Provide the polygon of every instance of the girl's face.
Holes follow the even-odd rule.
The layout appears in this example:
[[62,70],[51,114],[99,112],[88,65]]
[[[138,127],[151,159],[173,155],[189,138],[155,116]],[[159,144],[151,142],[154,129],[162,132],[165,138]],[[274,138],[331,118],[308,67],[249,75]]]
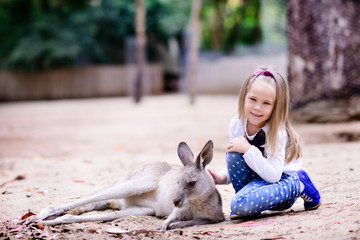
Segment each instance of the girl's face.
[[276,98],[276,91],[275,86],[263,80],[258,78],[253,82],[248,91],[245,98],[244,107],[245,112],[247,119],[247,125],[248,131],[252,132],[255,131],[254,133],[264,126],[271,116],[274,106]]

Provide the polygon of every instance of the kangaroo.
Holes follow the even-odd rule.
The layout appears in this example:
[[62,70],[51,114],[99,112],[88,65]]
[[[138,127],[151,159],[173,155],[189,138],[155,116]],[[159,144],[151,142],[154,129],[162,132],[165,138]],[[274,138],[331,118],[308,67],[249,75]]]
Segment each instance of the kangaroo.
[[[123,217],[132,215],[136,216],[149,215],[160,217],[168,216],[160,228],[161,230],[165,230],[189,226],[216,223],[224,221],[224,216],[222,210],[222,201],[220,195],[215,186],[213,178],[205,168],[211,162],[213,155],[213,144],[210,139],[205,145],[194,163],[194,155],[186,143],[181,142],[177,149],[179,157],[184,166],[171,165],[165,162],[158,162],[150,165],[146,165],[142,168],[131,173],[124,179],[106,188],[87,197],[65,205],[57,207],[51,207],[41,210],[39,214],[32,216],[25,222],[28,224],[35,222],[42,225],[52,225],[79,222],[100,221],[111,221]],[[110,213],[87,215],[79,215],[93,210],[104,210],[109,208],[118,210]]]

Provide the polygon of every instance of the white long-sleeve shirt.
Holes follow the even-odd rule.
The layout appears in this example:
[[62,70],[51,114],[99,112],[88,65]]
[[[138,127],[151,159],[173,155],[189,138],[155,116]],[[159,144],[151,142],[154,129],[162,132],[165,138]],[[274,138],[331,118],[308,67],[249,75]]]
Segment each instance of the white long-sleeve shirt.
[[[276,149],[273,154],[267,152],[267,157],[265,158],[257,147],[253,146],[243,155],[245,161],[250,168],[255,172],[265,181],[271,183],[278,182],[280,179],[283,172],[289,175],[293,175],[294,173],[302,168],[302,158],[294,159],[288,163],[285,160],[285,151],[288,137],[285,129],[278,132],[278,141]],[[251,140],[256,136],[255,135],[249,136],[246,131],[246,122],[245,125],[245,131],[243,128],[241,119],[237,115],[232,119],[230,124],[229,131],[230,141],[237,137],[244,136]],[[262,128],[267,135],[270,126],[266,125]],[[225,173],[227,177],[228,183],[230,183],[228,169],[224,169]],[[264,144],[265,152],[267,149],[267,143]]]

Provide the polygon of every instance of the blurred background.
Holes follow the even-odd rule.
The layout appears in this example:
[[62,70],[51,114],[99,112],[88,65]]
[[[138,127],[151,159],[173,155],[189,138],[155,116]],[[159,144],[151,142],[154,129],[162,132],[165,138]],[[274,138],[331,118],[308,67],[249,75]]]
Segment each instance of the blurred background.
[[16,101],[131,96],[135,102],[140,102],[143,96],[169,94],[188,94],[191,103],[196,103],[196,96],[200,94],[237,94],[242,81],[260,65],[272,66],[289,79],[291,92],[293,118],[304,122],[336,122],[360,119],[360,15],[360,2],[335,0],[329,1],[299,0],[94,0],[0,0],[0,101]]
[[[179,164],[176,149],[179,142],[186,141],[196,155],[210,138],[215,145],[211,170],[220,171],[224,166],[224,156],[228,141],[229,122],[237,112],[238,95],[241,84],[260,65],[272,66],[290,81],[291,118],[300,137],[304,152],[304,167],[312,172],[324,197],[322,211],[303,212],[303,203],[299,201],[288,217],[283,216],[259,232],[259,228],[233,228],[236,232],[218,232],[218,225],[212,236],[222,239],[237,236],[259,239],[272,234],[270,238],[292,238],[332,239],[359,239],[360,98],[360,0],[104,0],[0,0],[0,218],[9,219],[24,215],[27,209],[37,212],[50,204],[61,205],[109,185],[132,169],[157,161]],[[63,236],[67,239],[92,238],[84,235],[90,228],[100,230],[92,233],[95,239],[107,239],[106,230],[108,224],[66,226],[66,233],[57,231],[48,237]],[[228,211],[233,194],[231,185],[219,187],[224,205],[224,211]],[[0,219],[0,236],[19,237],[21,232],[6,226],[7,222]],[[155,220],[131,219],[133,223],[151,230]],[[293,230],[294,217],[309,224]],[[131,228],[128,219],[115,225],[126,230]],[[189,236],[165,235],[173,239]],[[31,238],[28,232],[22,235]]]

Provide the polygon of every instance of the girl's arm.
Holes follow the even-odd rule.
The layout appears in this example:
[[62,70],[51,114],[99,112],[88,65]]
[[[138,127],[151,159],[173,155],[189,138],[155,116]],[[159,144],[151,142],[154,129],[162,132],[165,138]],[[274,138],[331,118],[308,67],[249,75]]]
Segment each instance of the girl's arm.
[[243,153],[243,154],[247,152],[251,147],[252,146],[245,137],[241,136],[236,138],[235,138],[231,141],[227,147],[227,152],[234,152]]
[[[227,148],[227,152],[236,152],[243,153],[244,159],[248,166],[254,171],[265,181],[271,183],[279,181],[281,177],[283,170],[285,162],[285,152],[286,142],[287,136],[286,131],[279,133],[278,144],[276,152],[273,154],[268,154],[268,158],[264,158],[260,150],[254,146],[250,145],[247,141],[245,137],[238,137],[246,135],[242,127],[241,121],[237,115],[231,121],[229,129],[230,143]],[[237,145],[237,141],[241,146],[230,146],[233,145]]]
[[285,131],[283,134],[279,134],[278,145],[275,152],[272,154],[268,154],[268,158],[264,158],[260,150],[254,146],[250,145],[246,139],[247,138],[241,137],[237,138],[231,141],[227,149],[228,152],[236,152],[243,153],[244,160],[250,168],[254,171],[265,181],[271,183],[278,182],[282,175],[285,162],[285,158],[286,138],[287,136]]
[[221,172],[218,174],[213,171],[209,169],[207,169],[213,178],[215,182],[215,184],[227,184],[227,177],[225,173]]
[[272,183],[278,182],[281,178],[283,171],[285,160],[285,151],[278,151],[271,157],[264,158],[260,150],[253,145],[244,155],[244,159],[248,166],[260,176],[263,180],[267,182]]

